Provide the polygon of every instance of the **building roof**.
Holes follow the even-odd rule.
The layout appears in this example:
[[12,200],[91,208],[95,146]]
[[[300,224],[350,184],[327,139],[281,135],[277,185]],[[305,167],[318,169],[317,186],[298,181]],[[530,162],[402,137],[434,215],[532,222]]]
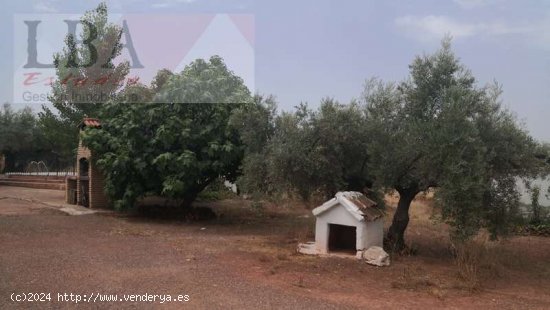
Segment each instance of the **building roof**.
[[96,118],[84,118],[82,122],[79,126],[80,129],[84,129],[82,128],[87,127],[97,128],[101,127],[101,125],[100,121]]
[[347,192],[338,192],[335,197],[316,208],[312,210],[313,213],[316,217],[325,212],[338,205],[342,205],[347,211],[359,221],[373,221],[384,216],[383,211],[378,208],[376,202],[368,198],[360,192],[354,192],[351,191]]

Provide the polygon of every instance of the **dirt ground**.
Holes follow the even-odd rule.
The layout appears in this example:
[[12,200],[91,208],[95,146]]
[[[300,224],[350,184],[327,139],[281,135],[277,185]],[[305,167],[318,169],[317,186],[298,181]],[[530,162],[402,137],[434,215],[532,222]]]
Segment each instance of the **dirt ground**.
[[[190,222],[148,218],[111,212],[87,215],[69,216],[39,201],[62,201],[63,192],[18,188],[0,187],[0,309],[39,308],[88,308],[249,309],[545,309],[550,309],[550,239],[539,237],[516,237],[490,245],[489,259],[478,270],[482,283],[474,291],[460,274],[449,249],[446,226],[430,220],[430,202],[419,200],[414,203],[407,238],[417,253],[409,256],[393,257],[391,266],[383,268],[370,266],[352,258],[322,258],[295,254],[297,242],[312,240],[314,220],[304,207],[260,205],[237,199],[201,204],[215,211],[219,219],[203,222]],[[91,301],[77,303],[58,300],[58,293],[78,294],[82,297],[100,294],[118,294],[120,299],[125,294],[189,295],[189,302]],[[51,293],[51,301],[12,302],[13,293]],[[388,219],[393,209],[390,202]]]

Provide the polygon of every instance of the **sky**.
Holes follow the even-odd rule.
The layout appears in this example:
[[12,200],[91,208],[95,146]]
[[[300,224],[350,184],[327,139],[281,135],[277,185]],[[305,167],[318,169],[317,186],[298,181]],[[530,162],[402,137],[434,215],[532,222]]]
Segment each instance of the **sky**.
[[[414,1],[322,0],[161,0],[157,1],[137,0],[108,0],[107,4],[111,13],[167,14],[250,14],[254,16],[253,92],[276,95],[280,110],[290,110],[301,102],[306,102],[315,108],[323,97],[333,97],[344,104],[360,96],[366,80],[374,76],[387,81],[399,81],[407,78],[409,65],[415,56],[434,52],[439,46],[441,38],[448,32],[453,36],[453,51],[472,72],[481,86],[497,81],[502,85],[504,92],[502,98],[504,105],[514,112],[535,138],[550,143],[550,1],[524,0],[418,0]],[[13,102],[16,107],[24,105],[13,98],[14,62],[14,15],[31,13],[42,14],[81,13],[95,7],[99,1],[28,0],[12,1],[2,0],[0,15],[0,43],[0,77],[0,102]],[[31,106],[37,112],[40,106]]]

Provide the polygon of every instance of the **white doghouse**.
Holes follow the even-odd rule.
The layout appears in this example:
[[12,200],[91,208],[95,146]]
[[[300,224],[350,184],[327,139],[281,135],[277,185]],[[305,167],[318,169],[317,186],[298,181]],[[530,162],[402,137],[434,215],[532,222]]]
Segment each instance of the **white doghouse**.
[[353,255],[358,251],[362,251],[367,249],[372,246],[377,246],[382,247],[383,243],[383,219],[384,215],[383,211],[378,208],[376,203],[359,192],[338,192],[335,197],[316,208],[312,211],[316,218],[315,243],[304,244],[300,245],[300,252],[307,254],[328,254],[332,252],[348,252]]

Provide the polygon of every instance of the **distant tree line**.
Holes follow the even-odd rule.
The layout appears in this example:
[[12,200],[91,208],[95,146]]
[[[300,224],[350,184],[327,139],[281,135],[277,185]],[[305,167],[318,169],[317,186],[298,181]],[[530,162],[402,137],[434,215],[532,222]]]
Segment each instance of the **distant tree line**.
[[33,111],[27,107],[16,111],[10,104],[6,103],[0,109],[0,155],[5,155],[5,163],[4,172],[24,172],[27,168],[28,163],[32,161],[44,161],[49,168],[56,169],[63,169],[72,165],[74,161],[70,155],[64,154],[60,154],[57,147],[58,142],[50,140],[45,133],[41,121]]

